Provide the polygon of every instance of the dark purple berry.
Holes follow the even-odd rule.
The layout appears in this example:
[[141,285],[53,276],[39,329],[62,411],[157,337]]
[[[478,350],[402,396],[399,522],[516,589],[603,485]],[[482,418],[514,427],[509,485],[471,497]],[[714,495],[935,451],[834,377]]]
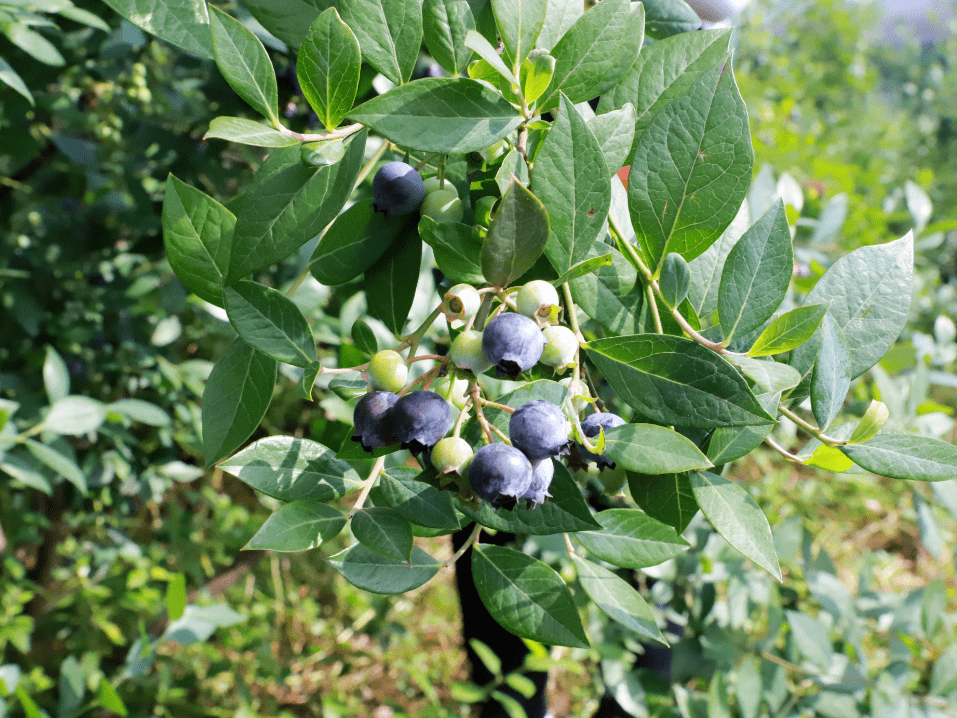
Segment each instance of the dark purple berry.
[[415,455],[435,445],[448,432],[452,422],[450,405],[442,396],[432,391],[414,391],[400,398],[390,412],[389,420],[403,448],[408,449]]
[[513,508],[518,498],[524,496],[529,489],[533,479],[532,465],[521,451],[506,444],[495,443],[484,446],[475,453],[467,469],[468,481],[474,493],[497,509],[502,507]]
[[528,499],[534,507],[540,504],[544,503],[546,497],[551,497],[551,493],[547,492],[554,475],[554,464],[552,459],[548,458],[532,464],[533,472],[533,476],[529,488],[520,498]]
[[375,211],[384,213],[387,218],[399,215],[409,214],[417,209],[422,202],[425,196],[423,180],[415,168],[403,162],[393,161],[382,166],[373,179],[373,206]]
[[492,319],[486,326],[483,333],[482,348],[484,353],[496,368],[497,376],[515,379],[519,373],[534,366],[541,356],[545,346],[545,340],[541,331],[535,321],[523,315],[515,313],[503,313]]
[[360,399],[354,410],[354,418],[355,432],[352,439],[361,443],[363,449],[370,452],[377,448],[393,445],[399,442],[388,415],[392,407],[398,402],[399,398],[394,392],[378,391],[367,394]]
[[[586,437],[593,438],[599,436],[599,428],[606,431],[626,423],[624,419],[613,413],[604,412],[589,414],[581,423],[582,430]],[[605,456],[588,451],[582,444],[575,442],[575,448],[584,463],[594,461],[601,471],[606,467],[612,469],[617,465]]]
[[524,453],[531,461],[536,462],[550,457],[568,453],[569,437],[571,426],[561,409],[557,405],[545,400],[533,400],[522,405],[512,414],[509,424],[509,435],[513,445]]

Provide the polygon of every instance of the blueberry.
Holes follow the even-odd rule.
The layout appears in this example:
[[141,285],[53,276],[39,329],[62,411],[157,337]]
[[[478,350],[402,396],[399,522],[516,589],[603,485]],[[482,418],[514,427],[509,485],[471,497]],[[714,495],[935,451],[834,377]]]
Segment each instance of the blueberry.
[[425,197],[420,207],[421,216],[427,216],[439,223],[458,223],[462,221],[464,214],[463,203],[454,190],[436,190]]
[[515,313],[504,313],[495,317],[487,324],[483,333],[482,349],[488,359],[496,368],[498,378],[515,379],[520,372],[530,368],[537,363],[544,349],[545,341],[541,331],[535,321],[523,315]]
[[456,367],[469,370],[477,375],[486,372],[492,366],[483,351],[483,333],[472,330],[467,330],[460,333],[451,344],[450,351],[451,358]]
[[[582,430],[586,437],[591,438],[599,436],[599,427],[605,431],[627,423],[624,419],[613,413],[604,412],[589,414],[581,423]],[[595,461],[599,469],[609,468],[614,469],[616,464],[604,456],[586,450],[584,446],[576,442],[575,447],[578,454],[584,462]]]
[[534,319],[538,317],[550,320],[554,318],[560,310],[559,298],[556,288],[550,283],[543,280],[534,280],[524,285],[519,291],[516,300],[519,313]]
[[387,218],[399,215],[409,214],[417,209],[423,201],[425,194],[423,180],[415,168],[403,162],[393,161],[382,166],[373,179],[373,206],[376,212],[383,212]]
[[531,503],[533,507],[538,505],[544,503],[546,497],[552,497],[547,491],[554,476],[554,465],[552,460],[548,458],[532,464],[533,472],[533,476],[529,488],[520,498],[528,499]]
[[474,493],[489,503],[496,509],[502,507],[512,508],[519,497],[523,496],[530,488],[533,478],[533,470],[530,462],[520,450],[506,444],[495,443],[484,446],[477,451],[467,469],[467,477]]
[[458,196],[457,188],[448,180],[440,181],[437,175],[424,180],[424,191],[427,196],[433,192],[440,190],[449,190],[453,192]]
[[371,452],[376,448],[393,445],[400,442],[393,430],[389,415],[392,408],[399,400],[398,396],[392,392],[378,391],[367,394],[360,399],[354,410],[354,418],[355,432],[351,440],[360,442],[364,450]]
[[457,320],[467,320],[476,315],[480,307],[482,300],[477,290],[469,284],[457,284],[449,289],[444,295],[442,310],[450,322]]
[[457,437],[448,437],[438,441],[431,451],[429,458],[430,462],[439,473],[453,473],[462,475],[473,456],[473,450],[467,441]]
[[417,455],[427,448],[434,446],[447,432],[451,425],[451,408],[445,399],[435,392],[422,390],[412,392],[400,398],[390,412],[389,421],[394,427],[395,432],[402,447]]
[[408,367],[401,355],[392,350],[383,350],[375,354],[371,359],[368,370],[369,377],[376,388],[387,391],[396,392],[405,386],[408,375]]
[[565,326],[547,326],[541,331],[546,341],[546,346],[540,359],[541,363],[559,370],[567,368],[574,360],[579,347],[579,342],[573,331]]
[[549,457],[568,453],[569,435],[572,427],[559,406],[545,400],[532,400],[522,405],[512,414],[509,424],[509,435],[513,445],[524,453],[533,463]]

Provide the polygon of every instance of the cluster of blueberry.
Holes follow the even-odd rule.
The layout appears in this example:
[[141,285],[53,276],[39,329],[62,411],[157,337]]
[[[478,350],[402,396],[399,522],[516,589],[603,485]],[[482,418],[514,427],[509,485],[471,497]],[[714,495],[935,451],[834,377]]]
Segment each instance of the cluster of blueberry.
[[[458,284],[445,293],[441,309],[451,324],[462,329],[453,341],[441,369],[451,363],[460,377],[448,376],[443,394],[425,389],[407,392],[408,362],[394,349],[375,353],[366,371],[374,390],[361,398],[354,411],[354,439],[368,451],[400,444],[441,473],[466,477],[470,491],[496,508],[511,508],[524,498],[534,506],[545,502],[554,473],[553,458],[570,454],[576,468],[594,462],[599,469],[615,466],[608,458],[573,440],[577,419],[552,402],[536,398],[513,410],[483,399],[475,378],[494,367],[498,376],[513,379],[539,362],[561,372],[576,363],[580,345],[573,330],[558,323],[561,306],[556,288],[546,281],[534,280],[515,291],[479,290],[468,284]],[[389,216],[442,209],[429,215],[438,221],[461,221],[461,202],[450,183],[445,190],[437,177],[423,181],[415,168],[400,162],[389,162],[376,174],[373,184],[374,206]],[[474,407],[488,442],[476,451],[458,434],[463,422],[457,422],[452,437],[445,437],[452,426],[451,402],[463,413]],[[494,404],[511,412],[507,443],[496,443],[482,413],[482,405]],[[592,413],[580,422],[580,437],[597,438],[600,432],[626,423],[620,416],[608,413]],[[482,329],[477,328],[484,293],[496,291],[501,303]],[[577,382],[573,393],[584,393]]]

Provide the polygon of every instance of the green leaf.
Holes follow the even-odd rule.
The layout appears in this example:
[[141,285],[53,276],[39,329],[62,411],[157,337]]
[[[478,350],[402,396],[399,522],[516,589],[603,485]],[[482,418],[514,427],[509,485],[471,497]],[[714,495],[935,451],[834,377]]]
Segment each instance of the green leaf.
[[374,332],[368,324],[360,317],[354,321],[351,329],[350,334],[357,348],[370,356],[378,353],[378,343]]
[[358,88],[361,63],[362,59],[358,40],[348,25],[341,20],[335,8],[329,7],[315,20],[300,48],[296,63],[297,77],[302,88],[303,95],[328,131],[332,131],[352,108]]
[[19,700],[27,718],[48,718],[47,714],[39,708],[39,707],[26,691],[26,689],[23,683],[19,683],[15,691],[17,699]]
[[65,398],[70,392],[70,376],[65,362],[52,346],[47,345],[42,372],[44,387],[48,402],[52,404],[61,399]]
[[71,5],[57,10],[58,14],[75,22],[109,33],[111,29],[108,23],[93,13],[83,9]]
[[381,321],[395,334],[401,334],[414,300],[419,279],[422,254],[422,245],[414,221],[410,221],[405,226],[403,231],[388,253],[375,263],[366,273],[365,288],[368,310],[371,315]]
[[425,0],[422,8],[423,20],[424,41],[430,55],[448,72],[453,76],[460,75],[466,68],[473,53],[466,47],[465,38],[468,31],[475,29],[475,21],[467,0]]
[[665,256],[659,281],[659,286],[663,301],[671,308],[678,307],[687,297],[690,284],[690,271],[687,263],[681,255],[671,252]]
[[482,242],[475,234],[472,226],[457,223],[445,222],[439,223],[429,217],[421,216],[418,226],[419,233],[423,241],[432,247],[436,264],[450,282],[457,283],[482,284],[484,280],[481,268],[476,259],[481,254]]
[[573,104],[588,101],[614,87],[636,60],[643,40],[645,11],[643,5],[632,6],[630,0],[603,0],[578,18],[552,49],[551,53],[556,59],[556,66],[549,86],[536,105],[537,112],[543,112],[559,105],[559,92],[563,92]]
[[298,48],[304,40],[310,27],[321,12],[334,4],[331,0],[280,0],[245,0],[244,4],[255,18],[271,33],[292,48]]
[[275,71],[267,52],[257,37],[240,22],[212,5],[209,17],[212,50],[216,63],[227,82],[240,97],[277,127],[281,124],[278,114],[278,93]]
[[481,252],[481,266],[484,277],[492,286],[506,287],[531,268],[542,253],[549,237],[549,218],[542,201],[514,178],[498,205]]
[[632,586],[613,572],[592,562],[574,555],[574,560],[578,577],[582,587],[595,604],[607,615],[640,635],[668,646],[659,629],[653,612],[648,604]]
[[346,518],[341,512],[325,503],[313,500],[298,500],[284,505],[271,514],[243,549],[261,549],[286,552],[304,551],[315,548],[339,534],[346,523]]
[[731,250],[750,225],[750,213],[746,200],[737,214],[718,240],[703,253],[688,263],[691,276],[688,300],[698,316],[710,319],[717,308],[717,300],[720,281],[726,259]]
[[938,696],[949,696],[957,692],[957,645],[951,645],[935,660],[930,680],[930,694]]
[[385,557],[405,562],[410,562],[413,546],[413,538],[411,524],[400,512],[387,507],[369,507],[358,512],[352,517],[351,530],[356,539],[366,547]]
[[300,159],[303,164],[309,167],[319,167],[335,165],[344,158],[346,151],[346,146],[342,140],[335,139],[305,143],[300,146]]
[[35,441],[31,439],[26,439],[22,442],[34,457],[75,486],[84,496],[88,491],[86,478],[83,472],[76,462],[72,449],[68,443],[58,449],[53,446]]
[[652,518],[674,528],[680,536],[699,509],[693,493],[687,473],[652,475],[646,475],[628,472],[628,482],[632,497],[641,509]]
[[320,233],[337,215],[351,195],[362,164],[367,133],[363,130],[349,141],[346,155],[342,161],[332,166],[306,167],[301,163],[299,147],[277,148],[270,153],[245,193],[238,214],[232,244],[232,254],[228,274],[229,279],[239,279],[285,258],[303,244]]
[[797,371],[788,365],[770,360],[760,360],[742,356],[728,356],[728,360],[738,366],[744,374],[771,394],[778,394],[796,386],[800,381],[800,376]]
[[594,556],[622,568],[641,568],[657,565],[686,551],[689,545],[675,532],[674,528],[656,520],[641,511],[633,509],[609,509],[598,513],[595,517],[602,526],[602,530],[587,530],[576,533],[575,538]]
[[686,94],[672,102],[655,117],[640,137],[629,175],[628,196],[631,218],[639,243],[656,273],[667,252],[677,252],[690,261],[713,244],[736,216],[750,184],[753,166],[753,156],[746,108],[735,83],[730,62],[727,58],[699,78]]
[[541,48],[550,51],[559,40],[574,24],[584,13],[584,3],[570,2],[566,0],[549,0],[546,12],[545,20],[536,42],[536,48]]
[[101,706],[108,710],[121,716],[128,716],[128,711],[119,695],[106,678],[102,677],[100,681],[98,692],[98,698]]
[[551,81],[556,63],[555,58],[540,48],[532,51],[522,63],[519,78],[523,95],[527,103],[533,103],[544,93]]
[[181,573],[174,573],[170,577],[166,593],[166,605],[168,617],[170,621],[175,621],[183,616],[188,600],[185,575]]
[[334,452],[322,445],[308,440],[284,436],[274,436],[258,440],[221,464],[221,468],[261,492],[286,502],[308,500],[324,502],[335,499],[361,487],[362,481],[348,463],[335,458]]
[[278,291],[248,280],[243,280],[233,285],[224,287],[225,306],[230,322],[244,341],[273,359],[304,368],[317,359],[315,341],[306,319],[293,301]]
[[592,516],[578,486],[563,464],[555,463],[555,473],[549,489],[553,496],[550,500],[532,509],[520,502],[514,509],[494,511],[487,502],[482,502],[478,509],[474,509],[465,504],[460,505],[460,509],[465,515],[483,526],[496,530],[537,535],[547,535],[595,528],[599,525]]
[[957,478],[957,447],[947,442],[927,437],[898,434],[885,434],[875,436],[864,443],[846,445],[839,447],[854,463],[873,473],[897,479],[928,481],[941,481]]
[[517,110],[499,94],[479,81],[466,78],[424,78],[393,89],[360,105],[349,114],[350,119],[362,123],[401,146],[424,151],[458,154],[482,150],[503,138],[520,124],[522,119]]
[[69,395],[52,404],[43,422],[45,429],[58,434],[72,436],[81,436],[97,430],[106,417],[106,409],[104,404],[94,399],[83,396]]
[[371,496],[377,505],[384,505],[396,510],[408,520],[422,526],[438,529],[458,529],[460,525],[459,519],[455,511],[450,492],[440,490],[423,482],[405,477],[401,472],[406,470],[394,469],[388,469],[380,475],[379,483],[372,491]]
[[466,39],[466,46],[476,51],[480,56],[487,55],[491,60],[484,58],[470,62],[468,69],[469,78],[486,82],[495,87],[503,98],[512,98],[518,80],[512,76],[498,54],[487,41],[480,34],[470,32]]
[[595,340],[583,345],[591,358],[620,398],[639,411],[642,416],[661,424],[709,429],[720,426],[765,424],[773,419],[757,400],[743,377],[729,364],[714,353],[691,340],[675,336],[646,334]]
[[545,253],[554,268],[561,274],[588,257],[588,253],[601,231],[609,210],[611,192],[602,148],[584,120],[566,96],[562,96],[560,111],[549,132],[537,157],[532,178],[532,188],[541,200],[548,215],[548,241],[545,247]]
[[698,30],[701,26],[701,20],[693,10],[682,0],[650,0],[647,4],[646,32],[651,37],[658,40],[681,33],[686,33]]
[[277,362],[256,350],[238,338],[217,361],[210,374],[203,393],[202,412],[203,437],[206,466],[210,466],[237,449],[257,428],[269,405],[275,385],[277,373]]
[[630,104],[625,104],[623,108],[595,116],[588,120],[587,125],[598,141],[605,159],[605,163],[610,174],[614,174],[631,159],[635,127],[635,114],[634,107]]
[[58,716],[67,716],[73,714],[83,702],[86,688],[86,678],[80,665],[74,656],[69,655],[62,662],[60,666],[58,712]]
[[[900,239],[886,244],[861,247],[838,259],[817,282],[805,299],[805,305],[825,304],[845,336],[851,358],[851,379],[855,378],[875,364],[887,351],[903,330],[909,310],[913,272],[913,232],[909,233]],[[810,373],[817,351],[817,341],[809,341],[795,350],[789,363],[805,375]]]
[[819,620],[799,611],[790,610],[786,612],[788,624],[796,647],[798,651],[820,669],[825,669],[830,666],[833,652],[827,626]]
[[112,9],[135,25],[160,39],[201,57],[213,59],[214,55],[211,46],[206,2],[202,0],[102,0]]
[[778,200],[741,238],[730,251],[725,263],[718,293],[718,312],[725,345],[735,336],[746,336],[764,324],[781,305],[788,288],[793,267],[793,256],[790,233],[783,202]]
[[348,581],[359,588],[376,594],[395,594],[404,593],[422,585],[431,579],[441,568],[441,563],[425,552],[417,547],[413,547],[411,561],[407,562],[385,557],[380,555],[360,544],[355,545],[327,559],[328,563]]
[[492,9],[504,48],[505,57],[509,59],[516,75],[521,64],[530,51],[536,46],[535,42],[544,23],[548,4],[548,0],[491,0]]
[[872,400],[864,415],[854,430],[849,440],[850,443],[860,443],[868,441],[878,433],[885,423],[889,416],[889,411],[887,407],[883,402],[876,400]]
[[817,330],[829,308],[824,304],[815,304],[802,306],[788,312],[775,319],[759,336],[748,353],[748,357],[756,357],[767,356],[793,350],[808,341]]
[[9,64],[6,60],[0,57],[0,81],[7,85],[20,94],[30,102],[31,106],[35,106],[34,98],[18,73]]
[[[776,426],[774,422],[759,425],[738,427],[718,427],[712,434],[708,442],[707,453],[708,458],[717,466],[745,456],[759,446]],[[771,415],[776,414],[779,394],[758,394],[757,399]]]
[[263,147],[285,147],[300,144],[297,139],[284,134],[273,128],[263,123],[245,118],[224,116],[215,118],[211,121],[210,126],[203,139],[216,138],[247,145]]
[[137,399],[120,399],[107,405],[107,412],[115,413],[130,420],[153,426],[163,427],[171,425],[171,420],[167,411],[152,403]]
[[555,286],[560,288],[561,285],[592,273],[603,267],[612,267],[614,255],[610,252],[585,260],[575,265],[557,279],[550,281]]
[[494,619],[508,631],[521,637],[548,644],[585,648],[589,646],[574,600],[562,579],[554,570],[542,562],[516,550],[497,546],[477,544],[473,547],[471,561],[475,586],[481,600]]
[[[726,57],[729,51],[730,29],[719,29],[685,33],[655,42],[643,48],[637,60],[610,92],[603,93],[598,110],[602,114],[623,107],[628,103],[634,104],[637,117],[635,132],[637,138],[660,111],[674,100],[685,95],[698,79]],[[646,21],[649,13],[646,6]]]
[[0,468],[7,474],[27,487],[40,491],[47,495],[51,495],[53,491],[42,464],[31,455],[8,453],[0,455]]
[[309,267],[312,274],[319,282],[328,286],[337,286],[353,280],[374,265],[388,250],[396,238],[409,225],[413,218],[405,215],[388,218],[374,211],[371,200],[365,199],[357,202],[337,217],[328,230],[324,233],[311,258]]
[[65,64],[63,56],[52,43],[39,33],[32,30],[23,23],[5,23],[3,30],[8,40],[36,60],[44,64],[52,66],[61,66]]
[[850,359],[847,344],[842,332],[832,315],[827,313],[821,325],[819,348],[812,375],[811,386],[811,396],[812,412],[820,429],[825,430],[839,413],[846,398],[850,385]]
[[780,581],[781,573],[770,527],[764,514],[747,491],[731,481],[710,472],[694,472],[689,477],[698,505],[717,531],[732,547],[764,569]]
[[196,188],[184,183],[170,173],[167,180],[162,215],[163,238],[170,264],[174,272],[187,288],[201,298],[218,306],[223,306],[222,283],[228,269],[232,238],[236,221],[234,215],[222,205]]
[[506,192],[514,176],[523,186],[527,186],[529,182],[529,175],[528,166],[524,158],[518,150],[512,148],[505,156],[500,165],[495,175],[495,181],[499,188],[499,193],[503,196]]
[[599,267],[594,272],[569,281],[575,305],[610,332],[619,335],[640,333],[642,327],[640,319],[644,291],[643,286],[632,263],[616,250],[602,243],[596,243],[590,251],[591,255],[611,254],[611,265]]
[[312,393],[317,379],[322,370],[321,363],[317,360],[304,367],[299,381],[297,384],[297,395],[308,401],[312,401]]
[[666,427],[652,424],[633,423],[616,427],[605,432],[605,456],[628,470],[645,474],[669,474],[698,469],[709,468],[713,465],[688,438]]
[[400,85],[409,80],[417,58],[423,35],[422,6],[421,0],[338,0],[338,8],[345,22],[351,27],[359,41],[363,59],[396,85]]

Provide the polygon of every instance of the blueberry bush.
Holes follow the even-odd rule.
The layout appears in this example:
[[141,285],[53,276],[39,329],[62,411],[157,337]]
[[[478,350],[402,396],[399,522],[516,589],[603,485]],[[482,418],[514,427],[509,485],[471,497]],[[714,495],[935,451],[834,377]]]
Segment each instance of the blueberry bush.
[[[419,588],[455,561],[470,561],[481,599],[503,627],[533,642],[582,648],[618,642],[616,631],[676,647],[679,678],[709,680],[707,696],[677,692],[683,715],[719,715],[731,693],[742,716],[765,710],[786,714],[795,707],[776,670],[798,662],[822,685],[841,687],[797,708],[831,715],[862,705],[875,714],[894,703],[894,685],[856,680],[868,672],[851,630],[865,618],[890,615],[889,602],[867,590],[852,602],[827,581],[826,561],[786,531],[775,536],[738,467],[761,445],[792,464],[938,483],[957,476],[957,449],[923,424],[887,420],[898,394],[877,364],[901,335],[911,306],[915,239],[874,237],[840,259],[817,252],[805,265],[791,203],[755,201],[750,121],[734,78],[730,30],[700,30],[700,20],[680,1],[589,3],[431,0],[247,3],[246,23],[195,0],[166,3],[173,11],[143,15],[127,0],[106,3],[156,37],[214,63],[236,94],[221,101],[233,114],[214,118],[205,137],[245,157],[266,155],[254,176],[219,169],[212,186],[205,174],[174,166],[166,182],[161,224],[169,264],[200,310],[226,318],[237,338],[229,345],[195,331],[190,337],[216,360],[202,375],[201,447],[206,461],[269,497],[276,508],[247,546],[279,552],[314,550],[356,588],[393,595]],[[798,555],[827,614],[815,619],[792,610],[775,586],[744,570],[745,557],[777,580]],[[105,396],[70,418],[126,427],[153,421],[166,447],[169,418],[127,397]],[[294,74],[312,115],[289,119],[260,27],[296,56]],[[291,392],[355,426],[345,434],[320,423],[304,427],[262,421]],[[14,456],[78,480],[66,443],[44,432],[41,450],[28,435]],[[662,606],[681,611],[682,590],[696,591],[698,604],[685,607],[712,648],[693,651],[666,629]],[[747,626],[728,602],[771,606],[759,653],[733,652]],[[445,562],[428,555],[425,541],[472,526],[471,540]],[[59,389],[46,404],[70,398],[70,383],[54,351],[32,359]],[[606,655],[604,681],[637,706],[642,689],[624,678],[627,666]],[[529,535],[538,552],[483,544],[483,532]],[[669,559],[649,605],[630,579],[638,568],[650,574]],[[953,695],[944,657],[925,679],[936,696]],[[716,596],[708,565],[736,578],[728,595]],[[327,297],[321,322],[301,298],[303,287]],[[914,636],[936,636],[943,627],[927,617],[905,627]],[[849,628],[848,647],[821,640],[835,624]],[[34,401],[36,436],[54,424]],[[197,429],[196,407],[176,425]],[[614,508],[594,513],[596,493]],[[355,544],[329,552],[350,532]],[[938,601],[936,587],[919,600]]]

